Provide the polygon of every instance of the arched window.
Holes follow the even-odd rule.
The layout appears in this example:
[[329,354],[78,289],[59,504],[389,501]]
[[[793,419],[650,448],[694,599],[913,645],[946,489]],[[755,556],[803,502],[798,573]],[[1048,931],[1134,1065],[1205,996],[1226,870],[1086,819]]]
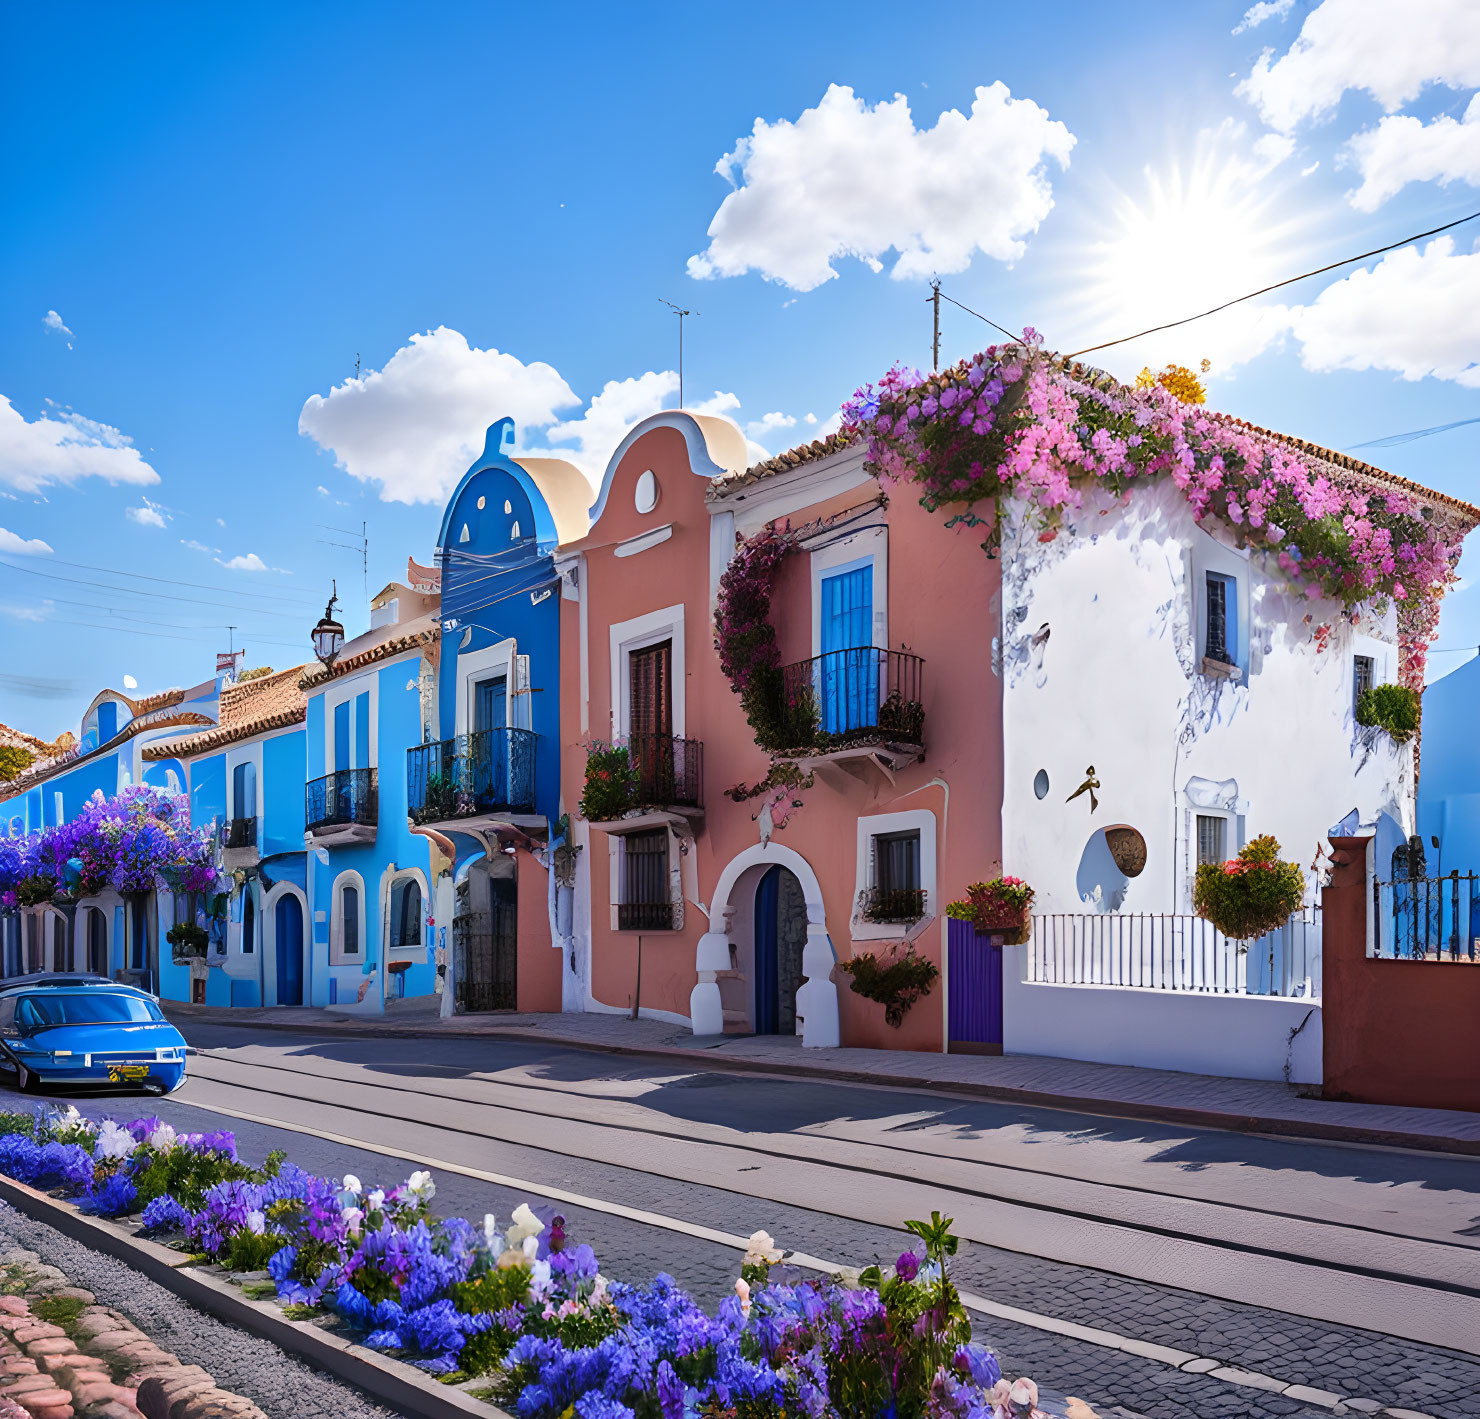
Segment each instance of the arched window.
[[420,885],[414,877],[401,877],[392,884],[390,906],[390,948],[417,946],[421,944],[422,896]]
[[243,954],[252,954],[255,950],[255,932],[256,926],[254,901],[249,889],[243,902],[241,946]]
[[336,881],[334,890],[330,942],[332,964],[359,963],[362,959],[365,920],[364,911],[363,882],[358,872],[345,872]]

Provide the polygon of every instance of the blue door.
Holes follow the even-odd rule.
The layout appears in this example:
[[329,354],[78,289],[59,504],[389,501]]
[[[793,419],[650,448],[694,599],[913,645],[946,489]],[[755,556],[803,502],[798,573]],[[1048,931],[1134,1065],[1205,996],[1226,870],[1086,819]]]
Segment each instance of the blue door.
[[780,876],[783,869],[776,865],[766,871],[757,887],[754,908],[755,1034],[777,1034],[780,1026],[780,995],[778,939]]
[[831,735],[874,725],[877,705],[877,679],[874,654],[871,649],[873,570],[872,561],[866,561],[822,578],[820,586],[820,647],[822,656],[819,678],[821,727]]
[[471,746],[469,760],[473,781],[473,791],[480,808],[494,808],[508,804],[509,752],[508,735],[503,732],[507,723],[507,682],[504,675],[475,683],[474,730],[477,737]]
[[999,938],[977,933],[970,922],[950,918],[947,923],[948,963],[948,1035],[950,1051],[957,1053],[1002,1054],[1003,1025],[1002,947]]
[[303,1002],[303,913],[298,898],[287,892],[276,904],[275,918],[277,1001],[279,1005],[301,1006]]

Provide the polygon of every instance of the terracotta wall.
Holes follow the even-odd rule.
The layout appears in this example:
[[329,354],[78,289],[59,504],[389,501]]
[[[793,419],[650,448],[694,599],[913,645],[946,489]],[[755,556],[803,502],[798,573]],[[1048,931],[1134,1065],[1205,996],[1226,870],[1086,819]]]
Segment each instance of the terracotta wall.
[[1429,961],[1376,959],[1367,957],[1367,919],[1371,890],[1366,858],[1368,839],[1332,838],[1336,867],[1323,895],[1324,1097],[1375,1103],[1480,1111],[1480,966]]
[[[724,791],[761,780],[770,767],[721,672],[714,649],[710,604],[710,518],[705,499],[709,481],[692,473],[683,436],[673,429],[655,428],[631,445],[613,479],[604,513],[579,548],[584,556],[589,731],[579,727],[580,608],[569,600],[562,606],[563,784],[565,807],[572,812],[581,792],[585,738],[611,734],[610,624],[680,603],[685,606],[685,734],[703,741],[705,814],[686,865],[685,922],[681,933],[643,933],[641,1005],[686,1016],[696,979],[695,950],[709,923],[697,902],[709,907],[726,866],[758,842],[755,801],[735,802]],[[978,536],[945,530],[943,516],[926,513],[907,490],[897,490],[887,506],[869,517],[888,524],[888,641],[925,658],[926,757],[889,782],[884,776],[819,778],[773,841],[802,855],[817,878],[826,907],[826,927],[839,960],[887,942],[853,942],[849,922],[856,892],[857,825],[860,815],[923,809],[937,816],[937,906],[998,868],[1002,790],[1000,685],[990,666],[998,622],[999,564],[982,552]],[[608,1007],[629,1008],[637,974],[636,934],[615,932],[609,926],[610,887],[606,835],[592,831],[582,868],[590,873],[592,994]],[[941,1050],[945,1028],[944,981],[894,1029],[884,1024],[882,1007],[853,994],[842,976],[838,991],[842,1044]],[[784,664],[811,656],[811,576],[806,552],[788,558],[777,580],[772,612]],[[871,480],[838,496],[791,513],[793,526],[876,499],[879,486]],[[661,490],[657,508],[637,514],[632,493],[638,476],[653,469]],[[618,558],[615,545],[665,523],[673,530],[662,544]],[[917,950],[941,964],[944,934],[939,918],[915,942]],[[736,896],[755,891],[748,874]]]
[[519,1011],[558,1012],[561,1008],[561,980],[562,952],[551,943],[548,908],[548,874],[531,853],[520,850],[514,857],[517,873],[517,1004]]

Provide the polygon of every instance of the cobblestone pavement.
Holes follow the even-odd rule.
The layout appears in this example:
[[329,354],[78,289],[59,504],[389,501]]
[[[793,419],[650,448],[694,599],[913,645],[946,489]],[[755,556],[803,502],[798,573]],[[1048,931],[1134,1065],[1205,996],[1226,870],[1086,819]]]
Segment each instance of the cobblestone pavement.
[[[954,1263],[961,1287],[1005,1304],[1189,1351],[1293,1383],[1449,1419],[1480,1417],[1480,1361],[1454,1352],[1136,1281],[967,1242]],[[740,1194],[498,1141],[494,1157],[485,1143],[476,1165],[741,1235],[763,1226],[786,1248],[852,1264],[890,1260],[909,1243],[902,1232]],[[1326,1409],[1020,1324],[983,1317],[977,1331],[1002,1354],[1005,1369],[1086,1399],[1104,1415],[1142,1415],[1149,1419],[1203,1419],[1330,1414]],[[728,1247],[608,1214],[571,1207],[566,1209],[572,1234],[594,1245],[607,1275],[642,1282],[665,1270],[711,1306],[731,1291],[737,1260]],[[152,1102],[148,1108],[184,1128],[233,1127],[244,1156],[258,1162],[272,1147],[284,1147],[302,1167],[387,1182],[413,1167],[382,1154],[222,1115],[173,1100]],[[478,1217],[490,1209],[503,1218],[528,1194],[446,1171],[438,1174],[437,1206],[442,1212]],[[128,1112],[99,1102],[80,1102],[92,1114]]]
[[197,1364],[210,1372],[221,1386],[252,1399],[273,1419],[396,1419],[393,1414],[346,1385],[294,1359],[267,1342],[240,1331],[196,1309],[121,1262],[101,1254],[0,1203],[0,1243],[23,1247],[64,1272],[71,1280],[95,1294],[100,1302],[125,1313],[152,1339],[188,1364]]

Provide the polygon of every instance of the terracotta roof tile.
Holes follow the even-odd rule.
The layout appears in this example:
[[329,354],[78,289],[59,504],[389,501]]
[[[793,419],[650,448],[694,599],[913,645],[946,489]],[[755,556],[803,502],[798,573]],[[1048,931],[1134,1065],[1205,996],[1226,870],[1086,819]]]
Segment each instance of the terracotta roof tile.
[[179,740],[161,741],[143,748],[142,758],[154,761],[176,757],[191,757],[216,750],[256,735],[303,722],[306,717],[306,699],[300,694],[300,702],[294,707],[271,711],[249,719],[241,719],[230,725],[219,725],[206,729],[202,733]]
[[[1303,454],[1354,475],[1360,480],[1395,488],[1419,499],[1442,508],[1470,527],[1480,525],[1480,508],[1329,448],[1210,409],[1209,415],[1219,421],[1283,443]],[[780,474],[848,447],[853,440],[839,432],[797,447],[756,464],[739,473],[711,480],[712,493],[722,494]],[[1073,378],[1112,388],[1126,387],[1105,371],[1081,362],[1050,357]],[[966,369],[965,363],[932,376],[941,384],[952,384]]]
[[736,473],[721,476],[711,480],[711,489],[717,493],[723,493],[758,482],[837,452],[850,446],[854,441],[837,431],[814,441],[793,448]]
[[153,760],[205,753],[274,729],[283,728],[305,720],[306,697],[300,681],[307,666],[298,667],[226,686],[221,690],[219,722],[201,733],[184,738],[152,744],[143,750],[143,758]]
[[355,654],[335,662],[330,670],[321,666],[305,667],[299,682],[303,691],[311,690],[333,678],[337,678],[377,662],[434,642],[439,638],[440,626],[434,623],[413,631],[391,637]]

